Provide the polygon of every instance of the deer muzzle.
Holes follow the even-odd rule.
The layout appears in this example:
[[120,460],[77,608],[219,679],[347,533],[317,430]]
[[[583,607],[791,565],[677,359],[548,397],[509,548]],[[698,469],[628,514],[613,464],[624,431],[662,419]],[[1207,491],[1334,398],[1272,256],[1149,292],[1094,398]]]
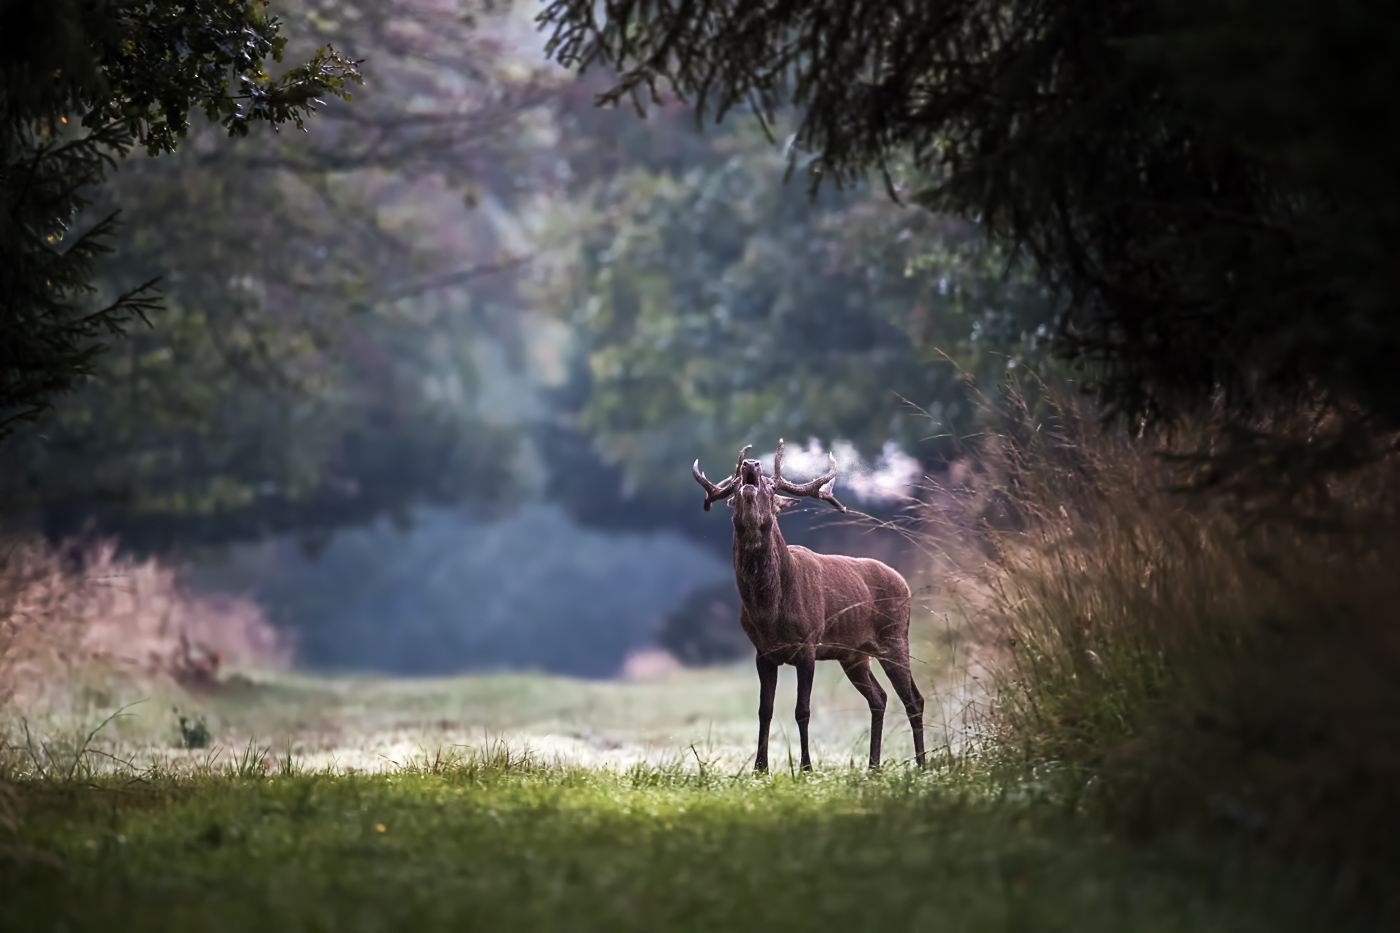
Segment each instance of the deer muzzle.
[[762,471],[761,464],[756,460],[744,460],[739,467],[739,480],[741,491],[751,488],[756,489],[762,481]]

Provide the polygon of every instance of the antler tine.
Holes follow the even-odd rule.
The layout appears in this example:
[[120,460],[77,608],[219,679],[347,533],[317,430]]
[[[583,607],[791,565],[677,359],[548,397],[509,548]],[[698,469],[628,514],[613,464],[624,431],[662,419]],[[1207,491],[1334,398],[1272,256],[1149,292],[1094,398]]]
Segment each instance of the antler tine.
[[779,468],[782,450],[782,442],[780,439],[778,451],[775,457],[774,490],[797,496],[806,496],[830,502],[838,511],[844,512],[849,511],[834,496],[829,490],[823,488],[834,481],[837,471],[834,455],[829,452],[830,465],[827,473],[805,483],[795,484],[781,478]]
[[694,463],[692,469],[693,475],[696,480],[706,491],[706,498],[704,502],[704,510],[709,511],[713,502],[728,497],[736,480],[736,476],[730,476],[717,485],[709,481],[698,467],[698,458]]
[[752,447],[752,445],[745,445],[741,450],[736,464],[735,475],[737,475],[745,459],[748,452]]
[[773,481],[775,488],[782,482],[781,477],[781,465],[784,449],[784,439],[780,438],[778,442],[774,457]]

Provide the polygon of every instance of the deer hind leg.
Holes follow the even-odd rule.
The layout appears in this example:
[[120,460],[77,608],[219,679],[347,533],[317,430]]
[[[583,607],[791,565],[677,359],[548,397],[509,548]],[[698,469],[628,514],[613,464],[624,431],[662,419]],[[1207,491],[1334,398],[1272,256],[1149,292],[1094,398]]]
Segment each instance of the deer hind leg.
[[924,732],[923,723],[924,700],[914,682],[907,653],[902,657],[881,658],[880,662],[896,693],[903,703],[913,731],[916,761],[921,769],[925,766]]
[[759,655],[757,659],[757,669],[760,683],[759,728],[758,746],[755,762],[755,771],[763,772],[768,770],[768,750],[770,726],[774,707],[774,702],[778,673],[778,664]]
[[886,694],[876,680],[870,665],[869,658],[843,665],[844,670],[849,680],[867,701],[871,714],[870,769],[877,769],[880,762],[883,722],[887,700]]
[[815,672],[815,651],[799,656],[794,662],[797,674],[797,696],[795,716],[799,731],[801,751],[801,770],[806,771],[812,770],[809,747],[810,698]]

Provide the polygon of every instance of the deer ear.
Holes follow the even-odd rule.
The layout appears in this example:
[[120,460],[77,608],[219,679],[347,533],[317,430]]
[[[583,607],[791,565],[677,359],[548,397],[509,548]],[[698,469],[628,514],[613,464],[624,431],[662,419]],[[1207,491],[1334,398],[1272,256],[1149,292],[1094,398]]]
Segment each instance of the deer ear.
[[787,509],[800,505],[802,500],[798,498],[789,497],[781,495],[775,495],[779,513]]

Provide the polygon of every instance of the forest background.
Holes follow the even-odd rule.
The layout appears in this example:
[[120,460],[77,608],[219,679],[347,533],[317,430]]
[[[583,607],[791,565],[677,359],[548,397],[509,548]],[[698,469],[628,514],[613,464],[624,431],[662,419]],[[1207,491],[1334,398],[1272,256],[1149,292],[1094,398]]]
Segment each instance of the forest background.
[[[417,673],[520,666],[605,677],[659,636],[686,658],[714,661],[740,652],[727,566],[728,527],[696,509],[688,463],[723,464],[743,442],[770,451],[780,435],[807,448],[796,467],[816,467],[834,449],[857,505],[892,518],[926,472],[939,470],[973,421],[967,379],[989,382],[1031,353],[1052,316],[1049,292],[1011,265],[974,223],[893,203],[877,181],[805,197],[783,145],[750,121],[700,129],[689,106],[666,99],[647,121],[594,103],[607,82],[549,64],[527,5],[490,12],[463,3],[294,0],[276,7],[289,63],[328,47],[364,71],[364,85],[307,117],[307,133],[256,127],[243,138],[196,113],[174,152],[122,156],[58,234],[69,242],[115,214],[90,278],[94,294],[71,288],[74,306],[100,307],[141,283],[157,282],[120,334],[83,337],[89,367],[64,391],[12,406],[0,458],[0,493],[9,524],[79,550],[110,539],[125,553],[181,566],[182,586],[255,596],[305,666]],[[793,541],[841,541],[824,515],[793,520]]]
[[[883,527],[831,523],[830,512],[783,519],[790,540],[884,556],[910,572],[942,739],[934,773],[844,771],[850,793],[901,785],[916,808],[935,798],[1031,807],[1089,842],[1100,834],[1205,857],[1214,898],[1222,871],[1278,856],[1326,902],[1358,893],[1393,910],[1400,652],[1396,462],[1400,433],[1397,200],[1393,15],[1366,2],[999,2],[558,0],[540,8],[409,0],[378,3],[193,0],[0,0],[0,495],[8,536],[0,570],[0,700],[12,711],[0,797],[66,795],[122,749],[78,730],[64,778],[25,715],[62,683],[79,716],[124,702],[82,664],[127,661],[230,709],[247,700],[289,723],[333,693],[351,719],[398,708],[443,741],[478,714],[585,720],[569,741],[618,754],[586,696],[644,710],[670,743],[701,728],[700,704],[725,700],[726,793],[749,794],[737,699],[742,665],[619,685],[526,675],[433,682],[377,681],[381,704],[355,678],[229,675],[228,666],[437,673],[515,667],[607,678],[656,642],[691,664],[740,656],[725,520],[701,510],[685,469],[696,457],[716,475],[742,443],[766,452],[785,435],[795,473],[838,457],[840,494]],[[152,790],[233,781],[271,795],[270,762],[250,738],[241,765],[164,771],[167,751],[209,745],[206,720],[163,707],[145,722]],[[568,782],[584,772],[502,747],[395,766],[426,781]],[[709,792],[716,763],[689,744],[692,760],[595,773],[598,781]],[[300,736],[300,753],[336,754],[337,726]],[[1023,875],[1010,861],[993,872],[996,906]],[[330,762],[305,788],[344,779]],[[290,735],[279,775],[299,772]]]

